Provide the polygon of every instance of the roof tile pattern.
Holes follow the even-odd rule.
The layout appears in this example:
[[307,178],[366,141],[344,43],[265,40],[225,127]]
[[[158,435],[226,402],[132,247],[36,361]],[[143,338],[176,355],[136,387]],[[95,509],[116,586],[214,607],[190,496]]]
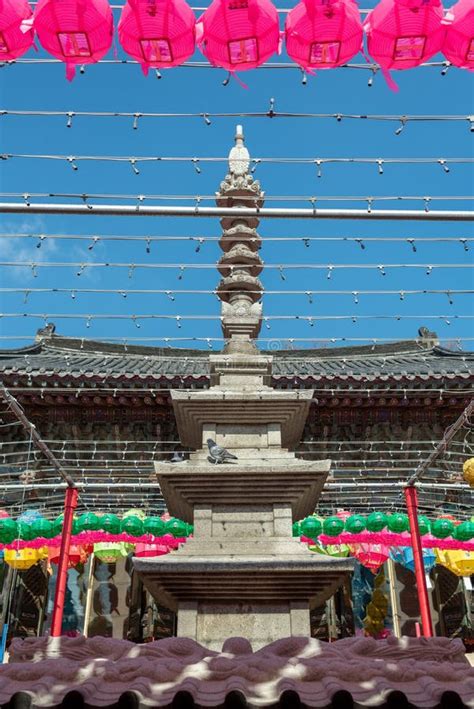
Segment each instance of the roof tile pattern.
[[[104,378],[125,382],[132,380],[138,381],[209,378],[208,352],[200,350],[128,346],[54,336],[40,338],[36,344],[22,349],[0,351],[0,376],[4,379],[16,376],[58,378],[78,380]],[[474,376],[474,352],[454,352],[435,345],[427,346],[415,340],[385,345],[324,349],[284,350],[273,352],[273,379],[278,380],[302,380],[321,381],[348,380],[369,382],[379,380],[390,381],[471,380]]]

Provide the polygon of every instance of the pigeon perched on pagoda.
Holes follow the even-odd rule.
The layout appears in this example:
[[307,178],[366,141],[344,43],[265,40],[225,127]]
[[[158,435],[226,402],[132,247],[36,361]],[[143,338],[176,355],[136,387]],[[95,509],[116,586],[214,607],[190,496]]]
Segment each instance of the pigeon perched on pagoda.
[[225,448],[216,444],[216,442],[211,439],[207,439],[207,443],[209,451],[208,461],[214,464],[219,464],[224,463],[229,460],[238,460],[237,456],[232,454]]
[[173,463],[180,463],[184,461],[184,453],[180,451],[175,451],[172,456],[170,462]]

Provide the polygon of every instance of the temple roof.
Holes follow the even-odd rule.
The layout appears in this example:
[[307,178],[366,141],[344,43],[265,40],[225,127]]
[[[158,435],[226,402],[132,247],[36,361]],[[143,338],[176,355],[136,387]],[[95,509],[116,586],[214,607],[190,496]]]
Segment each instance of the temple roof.
[[[148,382],[179,379],[209,379],[208,351],[193,349],[164,348],[116,344],[84,339],[63,337],[50,332],[39,331],[35,344],[20,349],[0,350],[0,375],[4,379],[21,376],[87,380],[104,377],[120,382],[131,381]],[[440,347],[435,339],[424,336],[415,340],[353,347],[284,350],[268,351],[273,357],[273,379],[285,381],[303,380],[329,382],[337,380],[362,382],[381,381],[409,381],[470,380],[474,375],[474,352],[454,351]]]

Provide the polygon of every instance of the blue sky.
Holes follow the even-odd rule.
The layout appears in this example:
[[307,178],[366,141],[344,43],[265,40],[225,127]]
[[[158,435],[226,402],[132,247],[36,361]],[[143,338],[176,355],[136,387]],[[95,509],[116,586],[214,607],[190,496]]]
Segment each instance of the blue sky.
[[[0,108],[12,110],[171,112],[266,111],[273,97],[276,110],[317,113],[474,115],[473,74],[452,68],[442,77],[439,68],[426,68],[396,73],[400,93],[391,92],[379,74],[368,89],[369,71],[341,69],[321,72],[302,86],[299,70],[258,70],[240,75],[248,90],[233,80],[223,88],[224,71],[202,68],[178,68],[145,78],[137,65],[92,65],[69,84],[61,64],[20,64],[4,67],[0,73]],[[75,118],[71,128],[66,128],[66,117],[33,118],[6,116],[0,117],[0,153],[146,156],[226,156],[233,141],[236,122],[243,122],[247,145],[253,157],[427,157],[431,158],[472,157],[473,138],[468,122],[409,123],[398,137],[395,133],[396,123],[359,121],[214,118],[210,127],[201,119],[141,119],[135,131],[131,119]],[[423,243],[425,237],[474,237],[470,223],[263,220],[258,228],[263,240],[261,255],[266,263],[379,264],[472,264],[473,245],[467,253],[457,240],[447,244]],[[471,295],[456,295],[451,305],[446,295],[360,296],[358,305],[352,296],[316,295],[311,304],[305,295],[281,294],[264,297],[264,315],[307,315],[315,318],[312,328],[304,321],[269,321],[261,335],[287,345],[290,338],[412,338],[420,325],[426,325],[453,347],[456,338],[474,337],[473,320],[455,320],[454,315],[473,315]],[[142,320],[138,329],[133,320],[95,321],[53,318],[60,334],[94,338],[220,337],[219,321],[185,321],[186,314],[219,316],[219,305],[214,295],[129,295],[126,299],[116,294],[30,294],[25,304],[23,294],[0,294],[0,308],[3,313],[136,314],[166,314],[183,316],[181,329],[174,320]],[[12,160],[0,162],[0,192],[31,192],[213,195],[225,173],[225,164],[203,164],[198,175],[191,163],[141,165],[137,176],[128,164],[83,162],[75,172],[66,161]],[[448,199],[473,194],[473,165],[453,165],[447,175],[439,165],[386,165],[382,176],[375,165],[327,165],[318,179],[315,166],[259,165],[255,173],[268,197],[279,195],[352,196],[432,195],[449,198],[432,208],[471,208],[471,202]],[[35,240],[0,238],[0,261],[105,261],[132,263],[214,263],[220,254],[217,242],[204,243],[197,254],[193,242],[155,242],[147,254],[144,242],[98,242],[90,252],[85,242],[44,240],[38,250]],[[326,270],[284,270],[284,281],[277,269],[263,271],[262,277],[266,290],[364,290],[473,289],[471,269],[436,269],[428,276],[425,269],[387,269],[384,277],[378,269],[336,271],[328,280]],[[130,279],[128,269],[87,269],[78,277],[75,269],[38,268],[36,278],[30,268],[0,268],[1,286],[14,288],[194,289],[211,290],[220,280],[216,270],[187,270],[179,280],[177,270],[135,269]],[[219,220],[109,217],[1,216],[0,233],[30,232],[42,234],[220,236]],[[264,242],[271,236],[403,237],[417,239],[416,254],[406,242],[367,242],[364,251],[356,243],[326,242]],[[25,345],[44,321],[25,317],[0,321],[2,346]],[[317,321],[323,315],[406,315],[420,318],[394,320]],[[42,50],[28,53],[25,58],[46,57]],[[427,316],[450,315],[450,324]],[[405,206],[420,209],[420,201]],[[118,44],[119,57],[126,57]]]

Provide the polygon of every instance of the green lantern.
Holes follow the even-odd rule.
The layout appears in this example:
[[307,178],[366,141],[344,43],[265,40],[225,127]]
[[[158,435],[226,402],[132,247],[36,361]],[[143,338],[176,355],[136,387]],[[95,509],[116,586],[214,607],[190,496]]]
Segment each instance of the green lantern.
[[300,530],[302,534],[310,539],[314,540],[321,534],[322,528],[322,524],[320,520],[315,517],[311,516],[304,519],[300,524]]
[[437,538],[443,539],[451,536],[454,530],[454,525],[452,521],[448,519],[442,518],[434,521],[431,526],[431,531],[433,536]]
[[165,524],[165,529],[167,533],[171,533],[174,537],[178,538],[186,536],[187,526],[185,522],[179,519],[175,518],[170,518]]
[[34,521],[31,526],[33,533],[35,537],[50,538],[54,535],[52,522],[43,518],[41,518]]
[[364,516],[355,514],[351,516],[345,520],[345,529],[346,531],[354,534],[358,534],[362,532],[366,529],[366,520]]
[[119,559],[127,556],[128,551],[128,547],[133,546],[123,542],[102,542],[94,544],[94,554],[99,560],[105,563],[115,563]]
[[[65,515],[61,514],[54,520],[53,525],[53,536],[57,536],[62,534],[63,526],[63,519]],[[77,534],[81,531],[78,526],[78,518],[74,517],[72,524],[72,534]]]
[[335,537],[339,535],[344,529],[344,521],[338,517],[332,516],[324,520],[323,525],[323,531],[326,535]]
[[20,539],[28,541],[34,539],[36,535],[35,534],[33,529],[31,525],[23,521],[17,522],[18,531],[18,535]]
[[130,515],[122,519],[121,526],[121,531],[125,533],[129,534],[133,536],[139,536],[143,534],[143,522],[138,516]]
[[301,521],[297,521],[293,523],[292,528],[292,536],[295,537],[300,537],[301,535]]
[[368,531],[373,532],[379,532],[387,526],[388,520],[387,515],[381,512],[375,511],[368,515],[366,526]]
[[165,524],[161,518],[155,516],[151,516],[146,518],[143,523],[144,532],[152,535],[158,537],[163,535],[165,531]]
[[397,533],[401,533],[407,531],[409,527],[409,524],[407,515],[402,513],[394,513],[388,517],[388,527],[391,532]]
[[99,529],[100,525],[100,519],[95,513],[91,512],[86,512],[79,517],[77,521],[77,526],[80,531],[84,531],[95,530]]
[[0,519],[0,542],[6,544],[13,542],[18,536],[18,529],[16,521],[11,518],[8,517]]
[[474,537],[474,524],[470,521],[465,521],[455,527],[453,534],[454,538],[459,541],[468,541]]
[[429,534],[431,527],[430,521],[427,517],[423,515],[419,515],[418,518],[418,522],[419,532],[422,536],[423,535]]
[[99,529],[101,529],[105,532],[112,534],[116,534],[120,533],[120,520],[118,516],[114,514],[108,513],[99,518]]

